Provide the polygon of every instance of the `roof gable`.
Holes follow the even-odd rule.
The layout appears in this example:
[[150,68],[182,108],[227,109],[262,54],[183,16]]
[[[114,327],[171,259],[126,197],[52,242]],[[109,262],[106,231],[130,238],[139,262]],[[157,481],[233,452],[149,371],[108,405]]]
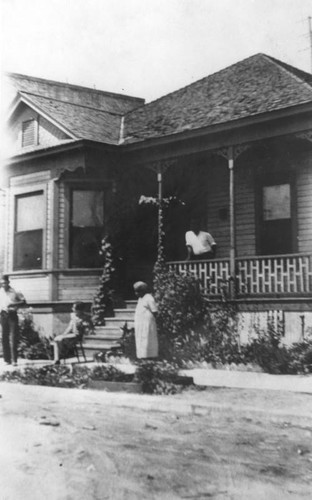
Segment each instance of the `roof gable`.
[[96,109],[57,100],[42,96],[34,95],[22,92],[21,96],[26,99],[28,103],[33,105],[39,110],[44,113],[46,117],[50,117],[54,122],[59,124],[64,130],[68,130],[74,138],[91,140],[111,144],[118,144],[119,138],[121,120],[121,116],[109,113]]
[[77,138],[67,131],[64,127],[60,127],[54,120],[50,120],[44,113],[35,106],[30,103],[21,96],[17,103],[16,107],[10,118],[10,124],[7,139],[7,153],[14,155],[56,146],[70,142]]

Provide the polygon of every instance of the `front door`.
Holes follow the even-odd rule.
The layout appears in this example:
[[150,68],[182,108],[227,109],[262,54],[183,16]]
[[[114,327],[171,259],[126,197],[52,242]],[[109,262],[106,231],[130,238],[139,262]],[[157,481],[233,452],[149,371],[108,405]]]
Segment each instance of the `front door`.
[[294,252],[293,234],[292,199],[292,191],[290,182],[271,183],[267,182],[262,185],[261,200],[260,235],[260,253],[263,255],[269,255],[286,254]]

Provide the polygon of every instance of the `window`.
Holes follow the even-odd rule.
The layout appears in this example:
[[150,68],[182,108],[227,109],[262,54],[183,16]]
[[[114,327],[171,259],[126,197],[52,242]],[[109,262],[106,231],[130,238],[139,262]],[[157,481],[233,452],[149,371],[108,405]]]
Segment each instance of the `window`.
[[272,220],[287,219],[291,219],[290,189],[290,184],[279,184],[281,185],[265,186],[263,188],[263,218],[267,221]]
[[286,180],[284,175],[284,182],[278,182],[277,178],[271,181],[264,182],[261,188],[261,208],[260,231],[260,252],[264,255],[275,255],[291,253],[295,251],[294,234],[293,193],[293,188],[291,183]]
[[70,239],[70,266],[77,268],[92,268],[101,267],[101,257],[99,253],[104,230],[104,195],[103,191],[97,190],[91,190],[73,189],[71,195],[71,216]]
[[14,253],[14,257],[13,266],[14,270],[42,269],[43,239],[44,217],[44,193],[42,191],[24,195],[20,195],[16,197],[15,210]]
[[22,122],[22,147],[25,147],[34,145],[37,143],[36,138],[36,129],[37,123],[35,119],[33,119]]

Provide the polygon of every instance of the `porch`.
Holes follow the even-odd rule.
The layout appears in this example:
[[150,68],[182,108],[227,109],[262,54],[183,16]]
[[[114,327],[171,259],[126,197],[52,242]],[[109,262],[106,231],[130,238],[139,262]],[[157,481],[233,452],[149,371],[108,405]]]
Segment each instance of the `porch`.
[[311,296],[312,290],[312,254],[301,254],[271,255],[246,257],[242,258],[235,258],[235,279],[232,278],[230,259],[218,259],[203,261],[174,261],[167,263],[170,270],[174,270],[181,274],[189,272],[199,278],[203,290],[209,298],[262,298],[294,298]]

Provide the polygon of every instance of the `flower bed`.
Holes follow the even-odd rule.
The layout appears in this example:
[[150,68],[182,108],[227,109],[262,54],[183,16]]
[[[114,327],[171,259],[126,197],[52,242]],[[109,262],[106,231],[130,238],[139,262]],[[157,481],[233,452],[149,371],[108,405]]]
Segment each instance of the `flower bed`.
[[120,390],[127,392],[140,392],[152,394],[174,394],[182,391],[185,386],[193,383],[190,377],[180,377],[178,374],[178,368],[168,363],[156,362],[148,361],[139,363],[135,374],[128,374],[121,371],[111,365],[101,364],[91,367],[80,365],[50,365],[42,367],[27,367],[23,369],[17,369],[4,372],[0,377],[0,381],[14,382],[18,382],[26,384],[85,389]]

